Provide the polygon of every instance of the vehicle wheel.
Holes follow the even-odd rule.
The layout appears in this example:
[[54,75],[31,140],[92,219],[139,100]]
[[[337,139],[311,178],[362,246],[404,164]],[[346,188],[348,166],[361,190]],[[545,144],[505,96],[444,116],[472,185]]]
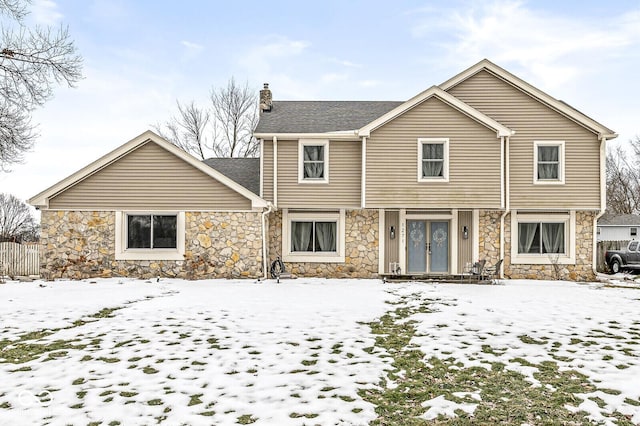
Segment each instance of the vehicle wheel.
[[616,259],[612,261],[611,266],[611,270],[613,274],[615,274],[619,273],[621,269],[619,260]]

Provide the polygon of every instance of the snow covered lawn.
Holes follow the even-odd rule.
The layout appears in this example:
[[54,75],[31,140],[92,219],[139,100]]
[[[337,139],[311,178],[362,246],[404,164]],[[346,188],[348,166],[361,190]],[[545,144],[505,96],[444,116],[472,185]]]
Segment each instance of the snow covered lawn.
[[415,424],[455,416],[480,424],[496,423],[523,424],[586,422],[640,424],[640,290],[556,282],[508,281],[499,286],[402,284],[382,284],[375,280],[340,280],[300,279],[281,283],[221,280],[191,282],[167,279],[147,281],[109,279],[92,282],[16,283],[0,284],[0,424],[233,424],[297,425],[306,424]]

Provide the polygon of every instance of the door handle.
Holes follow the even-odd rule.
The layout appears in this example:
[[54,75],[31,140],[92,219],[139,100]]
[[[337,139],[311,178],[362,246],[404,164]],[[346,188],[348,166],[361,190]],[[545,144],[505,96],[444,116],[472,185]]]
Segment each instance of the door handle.
[[431,243],[429,242],[427,242],[426,247],[427,250],[429,255],[431,255]]

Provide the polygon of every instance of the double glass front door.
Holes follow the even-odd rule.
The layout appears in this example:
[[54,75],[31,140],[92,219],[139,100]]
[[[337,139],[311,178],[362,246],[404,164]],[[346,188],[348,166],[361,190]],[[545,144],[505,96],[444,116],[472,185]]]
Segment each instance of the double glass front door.
[[409,273],[445,273],[449,272],[449,221],[407,220],[407,267]]

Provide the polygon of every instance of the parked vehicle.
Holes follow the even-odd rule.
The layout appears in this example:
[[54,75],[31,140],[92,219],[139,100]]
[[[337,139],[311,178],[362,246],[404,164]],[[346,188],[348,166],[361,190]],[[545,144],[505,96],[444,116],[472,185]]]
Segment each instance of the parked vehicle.
[[625,269],[636,269],[640,270],[640,241],[630,241],[628,245],[625,249],[608,251],[605,254],[605,261],[612,273],[617,273]]

